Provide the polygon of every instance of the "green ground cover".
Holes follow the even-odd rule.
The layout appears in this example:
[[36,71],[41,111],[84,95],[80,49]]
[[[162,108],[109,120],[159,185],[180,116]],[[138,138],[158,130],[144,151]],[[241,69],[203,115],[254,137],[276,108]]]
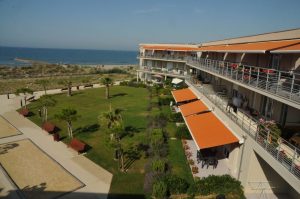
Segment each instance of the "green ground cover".
[[[87,89],[83,91],[74,92],[73,97],[67,97],[65,93],[52,96],[57,102],[55,106],[48,108],[48,120],[57,125],[60,129],[60,136],[63,137],[62,141],[69,142],[67,135],[67,131],[66,124],[54,118],[54,114],[59,113],[62,108],[72,107],[76,109],[81,116],[79,120],[74,123],[74,136],[88,144],[91,148],[85,156],[109,171],[114,175],[110,191],[111,194],[126,194],[143,195],[143,186],[144,182],[145,166],[147,159],[144,152],[140,149],[138,157],[128,163],[128,169],[126,173],[119,172],[118,164],[114,159],[114,150],[109,141],[109,135],[105,126],[100,126],[98,116],[102,113],[108,111],[110,105],[114,108],[119,108],[123,109],[122,115],[124,122],[124,126],[132,129],[130,133],[121,139],[125,151],[131,151],[141,144],[147,143],[147,125],[149,116],[155,115],[161,112],[168,114],[170,113],[170,109],[169,105],[157,106],[158,102],[157,96],[149,100],[149,90],[145,88],[138,88],[122,86],[115,86],[111,88],[111,97],[109,100],[105,99],[105,88],[93,89]],[[169,153],[167,157],[169,162],[172,166],[173,173],[186,179],[192,182],[192,176],[185,157],[180,140],[168,140]],[[41,126],[41,120],[38,115],[39,106],[37,101],[28,106],[33,115],[29,119]],[[174,136],[176,128],[175,124],[168,122],[167,127],[167,133]],[[149,110],[150,101],[153,105],[153,108]],[[125,158],[125,162],[130,159]]]

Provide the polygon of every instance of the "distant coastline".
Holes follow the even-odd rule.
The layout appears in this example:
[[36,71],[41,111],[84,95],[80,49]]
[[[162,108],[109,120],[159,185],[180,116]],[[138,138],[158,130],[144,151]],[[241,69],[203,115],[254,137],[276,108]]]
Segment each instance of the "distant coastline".
[[0,65],[15,66],[22,66],[34,63],[47,64],[66,64],[87,65],[91,66],[92,65],[130,65],[135,65],[138,63],[136,58],[138,53],[134,51],[125,51],[103,50],[90,50],[68,49],[57,49],[35,48],[28,48],[6,47],[0,47]]

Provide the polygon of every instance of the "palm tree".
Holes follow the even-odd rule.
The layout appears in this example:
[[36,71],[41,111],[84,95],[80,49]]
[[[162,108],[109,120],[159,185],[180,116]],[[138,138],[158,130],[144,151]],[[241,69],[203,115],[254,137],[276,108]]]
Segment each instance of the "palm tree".
[[77,111],[75,109],[69,108],[65,108],[67,109],[62,109],[60,114],[56,114],[55,117],[56,118],[61,121],[65,121],[67,124],[69,137],[72,138],[73,138],[72,122],[77,120],[77,119],[81,116],[77,115]]
[[48,107],[54,106],[56,104],[56,100],[54,100],[51,96],[47,95],[45,95],[41,97],[39,101],[42,108],[42,120],[43,122],[47,122],[48,114]]
[[113,81],[111,78],[107,77],[104,77],[106,78],[102,78],[101,81],[102,84],[105,85],[106,89],[106,99],[108,99],[110,97],[109,92],[109,87],[113,85]]
[[24,103],[26,109],[27,107],[27,95],[30,94],[32,95],[33,94],[33,90],[32,90],[28,88],[21,88],[17,89],[15,93],[17,94],[15,95],[20,95],[22,92],[24,96]]
[[117,127],[122,126],[122,117],[121,113],[123,110],[118,108],[113,110],[112,109],[110,104],[110,108],[108,112],[104,112],[100,118],[101,119],[103,119],[106,123],[108,128],[111,129]]
[[124,154],[123,149],[120,138],[120,135],[124,130],[122,115],[121,116],[122,109],[117,108],[117,109],[112,110],[111,105],[110,108],[108,112],[103,113],[99,118],[105,121],[108,128],[112,132],[111,135],[111,139],[112,141],[114,137],[115,142],[114,147],[115,145],[115,149],[117,152],[118,159],[121,166],[120,168],[123,173],[124,169]]
[[66,86],[68,90],[67,95],[67,96],[71,96],[72,94],[72,83],[71,79],[66,79],[62,80],[58,83],[65,86]]
[[49,80],[45,79],[39,79],[41,80],[37,80],[36,83],[42,86],[44,90],[46,96],[47,92],[45,91],[47,91],[47,87],[49,84],[50,83]]

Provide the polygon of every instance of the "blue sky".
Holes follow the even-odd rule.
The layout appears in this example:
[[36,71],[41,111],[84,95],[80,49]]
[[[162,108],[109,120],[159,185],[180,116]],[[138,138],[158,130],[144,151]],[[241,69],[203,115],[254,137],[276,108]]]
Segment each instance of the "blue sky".
[[124,50],[136,50],[139,43],[195,43],[273,31],[296,28],[300,28],[300,16],[299,12],[300,0],[184,0],[115,0],[0,0],[0,46],[40,47],[47,48],[105,49]]

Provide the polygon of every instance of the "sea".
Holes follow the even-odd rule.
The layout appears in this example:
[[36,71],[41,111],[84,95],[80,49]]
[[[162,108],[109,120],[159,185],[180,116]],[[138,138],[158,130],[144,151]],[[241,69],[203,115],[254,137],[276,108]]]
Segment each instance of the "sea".
[[58,49],[36,48],[30,48],[8,47],[0,47],[0,65],[18,66],[22,66],[26,65],[26,63],[14,60],[17,58],[19,59],[40,61],[49,63],[62,64],[67,64],[90,65],[129,65],[138,64],[137,57],[138,52],[134,51],[100,50],[91,50],[69,49]]

